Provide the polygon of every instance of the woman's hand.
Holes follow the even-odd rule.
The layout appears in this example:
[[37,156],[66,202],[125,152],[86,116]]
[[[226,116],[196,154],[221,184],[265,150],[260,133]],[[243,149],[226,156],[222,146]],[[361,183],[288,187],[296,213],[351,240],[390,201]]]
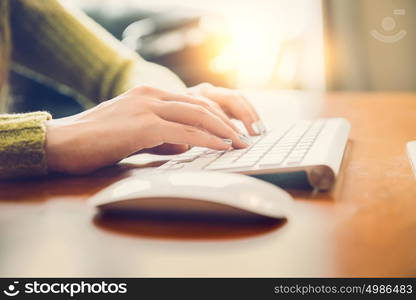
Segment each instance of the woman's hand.
[[206,147],[218,150],[227,150],[231,148],[244,148],[248,146],[248,138],[239,132],[220,108],[197,96],[171,93],[147,86],[139,86],[111,100],[104,102],[93,108],[79,114],[65,118],[47,121],[46,151],[49,171],[72,173],[85,173],[101,167],[113,164],[130,155],[144,149],[170,148],[168,144],[178,145],[179,148],[188,145]]
[[[233,118],[242,121],[250,135],[257,135],[265,133],[266,129],[252,105],[244,96],[237,91],[229,89],[214,86],[208,83],[203,83],[188,89],[188,94],[194,97],[198,97],[200,105],[215,111],[225,119]],[[142,152],[157,154],[176,154],[184,152],[189,149],[189,145],[169,144],[164,144],[157,147],[142,150]],[[231,122],[230,126],[241,135],[241,131]]]
[[214,86],[208,83],[204,83],[188,89],[190,95],[201,96],[215,102],[216,106],[226,113],[231,118],[241,120],[250,135],[259,135],[265,133],[266,129],[259,117],[256,111],[249,101],[241,94],[237,91],[229,89]]

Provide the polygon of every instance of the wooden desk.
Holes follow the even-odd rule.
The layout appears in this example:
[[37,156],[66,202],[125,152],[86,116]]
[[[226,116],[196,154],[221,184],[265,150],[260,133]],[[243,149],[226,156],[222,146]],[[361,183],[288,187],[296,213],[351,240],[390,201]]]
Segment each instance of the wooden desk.
[[251,95],[267,120],[300,117],[343,116],[352,122],[351,139],[340,177],[333,192],[314,195],[308,192],[293,191],[297,205],[295,214],[283,224],[266,224],[253,226],[230,224],[202,225],[145,221],[134,225],[106,222],[94,217],[95,211],[85,205],[86,198],[103,187],[121,178],[143,172],[132,163],[105,169],[88,176],[78,177],[61,177],[0,183],[0,276],[246,276],[416,276],[416,183],[405,152],[405,142],[416,139],[416,94],[379,93],[369,94],[338,94],[303,96],[296,94],[258,93]]

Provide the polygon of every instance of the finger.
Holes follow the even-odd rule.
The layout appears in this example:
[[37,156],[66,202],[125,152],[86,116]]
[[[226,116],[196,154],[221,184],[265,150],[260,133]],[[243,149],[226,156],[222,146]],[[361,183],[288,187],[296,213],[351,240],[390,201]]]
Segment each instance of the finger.
[[168,121],[180,123],[203,129],[221,138],[231,139],[232,143],[235,148],[246,148],[248,144],[245,138],[239,135],[228,125],[220,118],[206,109],[200,106],[192,104],[174,101],[164,102],[160,101],[160,106],[155,108],[155,112],[163,119]]
[[[207,98],[196,96],[185,95],[170,93],[160,90],[158,97],[163,100],[168,101],[176,101],[188,103],[198,105],[204,107],[212,113],[216,115],[220,118],[238,134],[242,134],[242,132],[233,124],[228,116],[224,113],[219,105],[212,101]],[[210,104],[211,101],[214,104]],[[215,105],[219,107],[215,107]]]
[[255,109],[249,101],[242,95],[241,94],[241,98],[244,103],[251,114],[255,121],[251,124],[251,127],[256,134],[265,134],[267,130],[264,124],[260,119],[258,114]]
[[224,88],[215,87],[215,88],[209,86],[204,89],[204,96],[208,96],[207,97],[220,105],[228,115],[243,122],[246,129],[250,135],[258,135],[263,132],[259,130],[256,122],[259,120],[257,113],[248,101],[241,95],[237,92]]
[[256,119],[254,115],[249,111],[247,106],[243,100],[238,98],[233,98],[233,100],[230,100],[228,103],[229,110],[233,117],[243,122],[244,125],[248,133],[253,136],[255,135],[259,135],[261,133],[251,126],[256,122]]
[[256,121],[260,120],[260,118],[256,110],[249,100],[244,96],[245,95],[240,94],[241,99],[243,100],[248,107],[251,113],[254,117]]
[[210,148],[216,150],[231,150],[231,140],[223,139],[202,130],[195,127],[178,123],[167,121],[162,119],[159,123],[159,135],[163,142],[167,143],[178,144],[186,144],[194,146]]
[[216,110],[220,118],[236,132],[240,135],[244,134],[243,133],[231,120],[221,108],[219,109],[212,108],[215,110]]
[[[243,134],[239,128],[232,122],[230,118],[216,102],[214,102],[208,98],[206,98],[202,96],[198,96],[198,98],[201,98],[200,102],[203,102],[199,105],[201,105],[217,115],[225,122],[235,131],[240,135]],[[205,106],[204,103],[208,103]]]
[[142,154],[147,153],[145,154],[166,155],[174,155],[183,153],[187,151],[191,148],[189,145],[172,144],[168,144],[167,143],[151,148],[144,148],[140,150],[129,155],[130,156],[136,155],[138,154]]

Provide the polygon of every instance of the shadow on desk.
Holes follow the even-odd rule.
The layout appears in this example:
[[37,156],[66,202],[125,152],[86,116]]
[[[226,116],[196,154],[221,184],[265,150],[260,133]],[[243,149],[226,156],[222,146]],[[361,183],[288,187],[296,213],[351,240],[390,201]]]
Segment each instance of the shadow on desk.
[[134,237],[141,237],[162,239],[191,240],[209,240],[246,238],[261,235],[271,232],[280,228],[287,223],[287,219],[275,219],[252,215],[241,217],[221,217],[214,215],[191,215],[187,214],[176,215],[171,213],[167,214],[160,213],[158,214],[138,214],[120,217],[119,215],[107,214],[99,213],[94,217],[93,222],[98,228],[114,233],[122,234]]

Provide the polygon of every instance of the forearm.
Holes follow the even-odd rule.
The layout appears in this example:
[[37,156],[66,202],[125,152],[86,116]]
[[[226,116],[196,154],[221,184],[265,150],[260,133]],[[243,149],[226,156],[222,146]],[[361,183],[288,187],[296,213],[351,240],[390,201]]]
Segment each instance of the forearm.
[[42,175],[47,173],[47,169],[45,149],[46,133],[45,124],[46,120],[51,119],[50,114],[43,112],[33,112],[35,113],[3,115],[0,115],[0,179]]

